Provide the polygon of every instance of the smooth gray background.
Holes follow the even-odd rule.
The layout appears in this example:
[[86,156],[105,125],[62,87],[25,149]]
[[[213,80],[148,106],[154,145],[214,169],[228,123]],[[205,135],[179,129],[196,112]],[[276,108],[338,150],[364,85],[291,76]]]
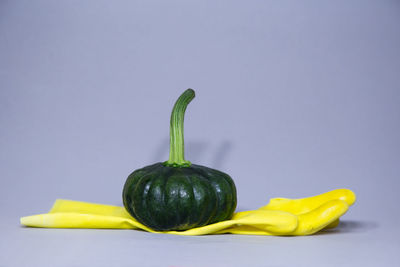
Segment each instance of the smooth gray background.
[[[398,266],[400,262],[399,198],[400,150],[400,1],[78,1],[21,1],[1,0],[0,7],[0,203],[1,212],[0,266],[357,266]],[[238,210],[254,209],[267,203],[270,197],[304,197],[343,187],[352,189],[358,196],[357,202],[343,218],[343,222],[336,231],[308,237],[220,236],[185,237],[153,234],[130,230],[36,229],[19,227],[19,217],[48,211],[56,197],[108,204],[121,205],[121,191],[127,175],[136,168],[167,159],[170,110],[176,98],[188,87],[195,88],[197,96],[188,108],[185,122],[186,158],[192,162],[223,170],[233,176],[238,189]]]

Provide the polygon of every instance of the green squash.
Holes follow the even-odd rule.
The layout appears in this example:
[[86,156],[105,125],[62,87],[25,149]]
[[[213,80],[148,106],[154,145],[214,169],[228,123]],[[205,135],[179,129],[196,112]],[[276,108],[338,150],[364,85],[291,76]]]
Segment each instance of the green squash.
[[221,221],[230,219],[235,211],[237,200],[235,184],[229,175],[220,171],[199,165],[192,164],[184,159],[183,121],[186,108],[195,95],[193,89],[187,89],[179,98],[175,104],[171,116],[170,139],[170,156],[168,161],[158,163],[136,170],[128,176],[123,191],[123,202],[126,209],[133,217],[143,224],[156,231],[185,230]]

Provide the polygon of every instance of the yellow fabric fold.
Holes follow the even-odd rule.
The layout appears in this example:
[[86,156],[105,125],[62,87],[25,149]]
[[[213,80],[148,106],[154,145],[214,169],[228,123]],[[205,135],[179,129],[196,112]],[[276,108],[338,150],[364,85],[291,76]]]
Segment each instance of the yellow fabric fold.
[[355,201],[356,197],[352,191],[347,189],[337,189],[320,195],[301,199],[275,198],[271,199],[268,204],[256,210],[245,211],[235,213],[231,219],[216,223],[183,231],[177,231],[155,232],[137,221],[127,213],[124,207],[75,201],[71,200],[57,199],[48,213],[29,216],[20,218],[20,224],[31,227],[60,228],[86,228],[109,229],[138,229],[155,233],[164,233],[180,235],[193,235],[222,234],[226,233],[252,235],[280,235],[284,236],[307,235],[313,234],[323,229],[337,227],[339,219]]

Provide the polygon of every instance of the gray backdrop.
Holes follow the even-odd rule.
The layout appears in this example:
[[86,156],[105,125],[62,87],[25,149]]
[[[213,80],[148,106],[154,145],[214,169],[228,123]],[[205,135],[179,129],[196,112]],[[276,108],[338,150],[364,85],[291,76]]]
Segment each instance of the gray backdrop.
[[[329,266],[394,266],[399,264],[400,232],[398,226],[400,135],[400,1],[51,1],[14,1],[2,0],[0,4],[0,203],[1,212],[0,266]],[[34,229],[19,227],[19,217],[47,212],[56,197],[107,204],[122,205],[121,191],[127,175],[136,168],[167,159],[170,111],[176,98],[188,87],[195,88],[197,95],[187,109],[185,125],[186,158],[195,163],[219,169],[234,177],[238,190],[238,210],[253,209],[266,204],[271,197],[304,197],[343,187],[352,189],[358,196],[357,202],[344,217],[341,226],[333,233],[293,238],[225,235],[221,236],[185,237],[151,234],[138,231],[106,230]]]

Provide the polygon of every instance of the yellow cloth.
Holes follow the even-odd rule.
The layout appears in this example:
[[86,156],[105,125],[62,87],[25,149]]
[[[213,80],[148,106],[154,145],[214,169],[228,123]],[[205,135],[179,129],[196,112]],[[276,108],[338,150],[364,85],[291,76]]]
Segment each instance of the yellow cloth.
[[227,233],[253,235],[277,235],[288,236],[313,234],[325,228],[332,228],[337,226],[340,218],[355,201],[356,197],[352,191],[347,189],[338,189],[319,195],[302,199],[272,198],[267,205],[255,210],[238,212],[233,215],[232,219],[183,231],[156,232],[143,225],[130,216],[123,207],[60,199],[56,200],[52,208],[48,213],[24,217],[20,219],[22,225],[33,227],[60,228],[91,228],[114,229],[141,229],[150,232],[183,235],[198,235]]

